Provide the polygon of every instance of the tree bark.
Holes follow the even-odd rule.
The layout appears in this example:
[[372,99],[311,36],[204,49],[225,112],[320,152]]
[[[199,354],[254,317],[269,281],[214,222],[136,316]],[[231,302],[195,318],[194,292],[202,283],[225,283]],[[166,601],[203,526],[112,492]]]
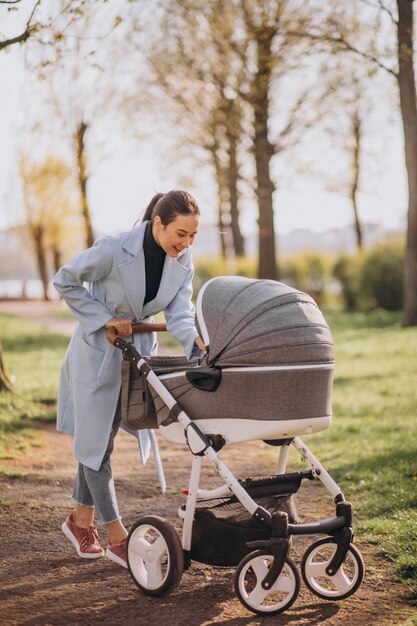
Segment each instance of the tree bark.
[[400,103],[404,135],[406,164],[408,184],[408,220],[404,275],[404,315],[403,322],[404,326],[417,326],[417,119],[416,90],[413,57],[413,0],[397,0],[398,12],[398,36],[397,40],[398,48],[399,68],[398,81],[399,85]]
[[271,76],[272,60],[271,46],[274,34],[263,28],[258,34],[256,42],[257,46],[257,71],[253,85],[252,100],[254,111],[254,151],[256,170],[256,192],[259,208],[259,244],[258,277],[276,280],[278,275],[277,269],[273,203],[273,196],[275,189],[270,173],[270,165],[274,153],[274,149],[268,138],[269,98],[269,89]]
[[243,257],[245,253],[244,239],[241,232],[239,223],[238,186],[239,175],[237,161],[237,138],[235,134],[227,130],[228,146],[228,157],[229,161],[228,166],[228,183],[230,206],[231,229],[232,233],[235,256],[239,257]]
[[217,186],[218,209],[217,220],[217,224],[219,235],[221,258],[226,261],[227,258],[225,231],[227,227],[224,223],[223,215],[224,213],[224,175],[221,163],[217,153],[218,147],[216,143],[211,149],[211,153],[213,161]]
[[54,246],[52,249],[52,255],[53,267],[55,271],[55,274],[61,268],[62,264],[62,256],[61,251],[58,247]]
[[85,145],[85,134],[88,128],[87,124],[85,122],[81,122],[77,127],[75,135],[78,176],[82,208],[82,213],[84,220],[86,247],[90,248],[94,242],[94,237],[88,200],[87,191],[87,187],[88,177],[86,168]]
[[39,275],[42,285],[44,297],[44,301],[49,301],[48,288],[48,275],[46,255],[44,243],[44,237],[45,233],[42,227],[38,226],[31,226],[32,234],[37,262]]
[[355,110],[352,127],[354,140],[354,146],[352,158],[353,176],[350,192],[351,199],[354,215],[354,227],[355,231],[357,248],[359,252],[362,250],[363,246],[362,226],[359,218],[358,201],[357,197],[358,192],[360,169],[361,130],[361,122],[359,112]]
[[12,384],[5,370],[4,362],[3,357],[3,350],[1,340],[0,341],[0,391],[12,391]]

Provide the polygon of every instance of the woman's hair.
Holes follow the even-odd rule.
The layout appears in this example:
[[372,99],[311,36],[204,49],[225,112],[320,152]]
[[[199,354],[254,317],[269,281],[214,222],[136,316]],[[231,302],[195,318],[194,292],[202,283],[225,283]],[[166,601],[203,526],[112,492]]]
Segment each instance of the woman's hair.
[[153,221],[156,216],[159,216],[163,225],[166,226],[173,221],[179,215],[200,215],[200,209],[198,204],[194,197],[188,192],[180,190],[172,190],[165,194],[161,193],[157,193],[152,199],[145,211],[141,222],[149,220]]

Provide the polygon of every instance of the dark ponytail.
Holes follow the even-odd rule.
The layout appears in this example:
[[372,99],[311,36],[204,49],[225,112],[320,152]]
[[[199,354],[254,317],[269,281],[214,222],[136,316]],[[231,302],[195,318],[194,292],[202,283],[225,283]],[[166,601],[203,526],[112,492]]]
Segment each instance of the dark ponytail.
[[154,208],[158,202],[164,195],[163,193],[157,193],[152,199],[151,201],[145,210],[142,220],[142,222],[149,221],[147,220],[152,220]]
[[200,215],[200,209],[198,204],[194,197],[188,192],[180,190],[173,190],[165,194],[159,193],[154,196],[145,211],[141,222],[152,220],[157,216],[159,216],[163,225],[165,226],[174,221],[177,215]]

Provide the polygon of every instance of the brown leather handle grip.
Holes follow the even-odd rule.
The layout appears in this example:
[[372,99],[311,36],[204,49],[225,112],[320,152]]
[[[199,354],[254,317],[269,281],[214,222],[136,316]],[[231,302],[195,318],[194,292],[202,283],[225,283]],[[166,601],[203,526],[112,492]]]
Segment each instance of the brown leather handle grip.
[[140,322],[138,323],[132,323],[132,329],[133,333],[159,332],[167,331],[167,327],[166,323],[148,322]]
[[[132,323],[132,329],[133,333],[163,332],[167,330],[167,325],[165,323],[138,322],[140,323]],[[113,345],[115,345],[115,341],[119,336],[117,330],[114,326],[108,327],[107,337],[108,341]]]

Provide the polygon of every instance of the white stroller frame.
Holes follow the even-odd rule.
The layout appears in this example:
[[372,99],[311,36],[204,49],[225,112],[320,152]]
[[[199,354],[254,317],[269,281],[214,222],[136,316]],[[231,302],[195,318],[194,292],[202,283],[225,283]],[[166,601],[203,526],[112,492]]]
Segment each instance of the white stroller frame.
[[[271,529],[271,540],[254,541],[247,544],[253,551],[244,558],[238,566],[235,577],[235,590],[242,604],[251,611],[260,615],[273,615],[282,612],[291,606],[299,594],[300,578],[297,568],[288,555],[292,535],[322,534],[329,536],[316,542],[306,550],[301,566],[302,576],[307,587],[321,598],[335,600],[346,598],[358,589],[364,577],[364,562],[359,552],[352,544],[353,535],[351,505],[346,501],[340,488],[298,435],[282,442],[278,460],[277,476],[285,477],[290,443],[310,469],[302,473],[302,478],[319,479],[332,496],[336,505],[336,516],[311,524],[289,524],[286,512],[271,513],[257,504],[216,452],[226,443],[222,436],[205,434],[180,406],[145,360],[130,343],[117,338],[112,342],[123,351],[125,358],[133,362],[170,410],[170,415],[183,426],[187,443],[193,458],[185,508],[180,508],[179,515],[183,520],[182,543],[174,528],[162,518],[150,515],[136,522],[130,530],[127,551],[128,567],[136,585],[147,595],[159,596],[171,591],[179,584],[183,570],[189,566],[194,516],[198,500],[223,498],[234,495],[252,516]],[[199,489],[203,455],[213,464],[226,485],[213,489]],[[149,532],[154,539],[149,540]]]

